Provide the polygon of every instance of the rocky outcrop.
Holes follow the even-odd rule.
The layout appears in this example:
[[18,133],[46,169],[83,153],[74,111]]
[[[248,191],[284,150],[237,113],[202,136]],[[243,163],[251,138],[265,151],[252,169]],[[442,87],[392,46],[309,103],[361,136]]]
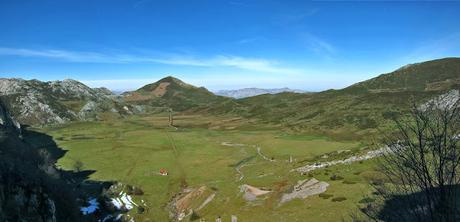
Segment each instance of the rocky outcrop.
[[[96,190],[102,190],[103,183],[88,181],[89,186],[81,182],[87,179],[87,176],[67,171],[60,170],[55,167],[56,160],[62,156],[64,152],[56,146],[51,137],[41,133],[25,130],[21,132],[17,123],[0,100],[0,217],[0,221],[43,222],[68,221],[97,221],[96,215],[82,215],[79,209],[83,201],[88,195],[91,188],[91,195],[97,195]],[[99,216],[109,213],[102,208],[98,213]]]
[[288,193],[283,194],[281,198],[280,203],[281,204],[288,202],[296,198],[303,199],[313,195],[316,195],[322,193],[326,191],[329,184],[325,182],[312,178],[313,179],[307,179],[299,181],[298,182],[292,189],[292,191]]
[[105,88],[99,88],[93,89],[75,80],[68,79],[61,81],[42,82],[37,80],[12,79],[0,78],[0,95],[13,116],[21,123],[31,125],[39,125],[61,123],[73,120],[91,120],[96,119],[101,112],[113,112],[122,115],[127,113],[122,109],[123,103],[120,99],[109,90]]

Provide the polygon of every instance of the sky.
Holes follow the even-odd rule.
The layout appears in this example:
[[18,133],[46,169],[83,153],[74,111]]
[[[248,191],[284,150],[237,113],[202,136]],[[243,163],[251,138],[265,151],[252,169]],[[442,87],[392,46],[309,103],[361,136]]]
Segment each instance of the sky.
[[135,0],[0,0],[0,77],[9,78],[39,79],[44,81],[61,80],[69,78],[78,80],[92,87],[104,86],[114,90],[131,90],[168,76],[174,76],[186,82],[212,90],[244,88],[248,87],[271,88],[287,87],[311,91],[319,91],[333,88],[338,89],[394,70],[407,64],[445,57],[460,57],[460,1],[426,1],[422,2],[406,1],[351,1],[227,0]]

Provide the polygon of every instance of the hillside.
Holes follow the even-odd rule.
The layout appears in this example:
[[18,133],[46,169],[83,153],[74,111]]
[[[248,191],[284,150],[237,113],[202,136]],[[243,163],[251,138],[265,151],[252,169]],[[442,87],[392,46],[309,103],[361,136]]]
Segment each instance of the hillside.
[[460,87],[460,58],[444,58],[425,62],[406,65],[393,72],[380,75],[378,77],[355,84],[345,89],[347,91],[354,91],[365,90],[371,92],[384,92],[407,91],[440,91]]
[[284,92],[286,92],[305,93],[303,92],[304,91],[287,88],[266,89],[258,88],[242,88],[244,89],[230,90],[220,90],[214,93],[217,95],[228,97],[235,98],[237,99],[250,97],[265,94],[276,94]]
[[16,119],[23,124],[34,125],[61,123],[74,120],[91,120],[98,119],[101,112],[110,112],[118,115],[127,113],[121,102],[107,89],[101,88],[93,89],[75,80],[69,80],[44,82],[36,80],[12,79],[0,78],[0,96],[14,117]]
[[[246,117],[256,118],[283,126],[298,130],[322,133],[341,138],[367,137],[378,134],[377,128],[390,127],[392,118],[406,111],[409,107],[411,100],[420,103],[453,89],[459,89],[458,81],[460,80],[460,58],[448,58],[446,59],[434,60],[403,67],[393,72],[381,75],[375,78],[361,82],[340,90],[329,90],[313,94],[282,93],[273,95],[263,95],[237,100],[240,106],[236,114]],[[222,107],[214,107],[211,112],[220,113],[226,113]],[[235,113],[235,109],[230,112]]]
[[218,96],[217,96],[203,87],[197,87],[183,82],[176,78],[170,76],[162,79],[154,83],[146,85],[135,91],[124,93],[123,97],[126,102],[139,105],[147,105],[153,108],[165,109],[166,108],[171,108],[175,111],[184,111],[189,109],[198,107],[211,106],[214,104],[224,102],[230,99]]

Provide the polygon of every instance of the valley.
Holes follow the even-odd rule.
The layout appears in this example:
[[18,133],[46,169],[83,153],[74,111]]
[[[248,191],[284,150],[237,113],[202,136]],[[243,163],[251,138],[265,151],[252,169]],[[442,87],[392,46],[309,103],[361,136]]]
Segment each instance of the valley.
[[[434,102],[437,107],[449,107],[459,99],[458,75],[460,68],[460,58],[447,58],[415,64],[338,90],[330,90],[314,93],[291,93],[267,94],[239,99],[217,96],[203,87],[194,86],[170,75],[136,90],[117,95],[100,88],[91,88],[75,80],[41,82],[37,80],[0,79],[1,113],[0,131],[5,138],[1,148],[12,157],[13,165],[20,168],[20,156],[14,155],[16,143],[33,153],[29,166],[40,172],[47,188],[57,181],[66,185],[63,192],[73,197],[69,201],[74,207],[57,206],[58,212],[72,211],[76,218],[89,221],[214,221],[220,219],[224,221],[353,221],[352,216],[364,216],[364,211],[373,204],[381,204],[376,186],[390,184],[391,178],[384,175],[378,165],[387,146],[382,145],[383,139],[397,131],[394,119],[408,117],[412,105],[423,109]],[[62,203],[63,198],[54,196],[53,202]],[[65,213],[58,214],[52,213],[53,217],[65,218]],[[11,167],[0,168],[9,172]],[[43,162],[34,162],[35,157]],[[17,184],[10,189],[19,189]],[[18,208],[27,207],[18,203]],[[11,178],[18,176],[12,172]]]
[[164,0],[88,1],[67,0],[14,1],[0,1],[0,167],[0,222],[375,222],[460,222],[460,25],[460,1],[354,1],[206,0],[192,1]]
[[[373,179],[372,161],[333,166],[304,175],[290,170],[320,159],[328,159],[324,155],[338,153],[349,155],[366,149],[365,145],[355,141],[335,141],[324,137],[290,133],[266,124],[252,123],[238,118],[192,115],[176,116],[177,129],[169,127],[166,115],[157,114],[129,118],[122,120],[106,120],[98,122],[79,122],[39,129],[53,137],[59,146],[68,151],[64,158],[60,159],[56,166],[72,171],[75,160],[83,161],[84,170],[96,170],[90,177],[92,180],[115,181],[139,187],[144,191],[144,195],[132,197],[136,203],[145,202],[147,207],[141,215],[134,210],[127,213],[136,221],[165,221],[171,219],[168,212],[172,211],[170,203],[175,195],[186,189],[196,189],[202,187],[206,190],[203,195],[193,198],[184,208],[193,210],[198,217],[212,222],[218,215],[228,221],[233,214],[241,221],[304,221],[306,217],[312,220],[320,219],[328,221],[335,221],[348,218],[349,212],[355,210],[360,201],[371,192],[368,182]],[[316,195],[303,199],[295,199],[281,205],[280,199],[297,181],[314,178],[330,184],[325,193],[327,198]],[[249,202],[244,199],[239,187],[246,184],[272,191]],[[214,198],[200,208],[206,198],[211,192]],[[158,174],[160,169],[166,169],[169,175],[163,176]],[[343,201],[333,201],[333,197],[343,197]],[[340,176],[338,180],[331,179],[333,175]],[[202,125],[207,122],[214,124],[212,126]]]

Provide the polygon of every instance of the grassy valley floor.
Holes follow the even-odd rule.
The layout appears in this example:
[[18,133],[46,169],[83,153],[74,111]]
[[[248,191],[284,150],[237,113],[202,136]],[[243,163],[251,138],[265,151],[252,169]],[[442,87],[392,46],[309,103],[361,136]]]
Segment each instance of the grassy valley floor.
[[[268,126],[241,119],[192,115],[175,117],[175,125],[179,128],[168,127],[168,117],[160,115],[127,118],[123,120],[72,123],[53,127],[38,129],[52,136],[59,146],[68,151],[58,163],[59,167],[72,170],[75,161],[82,161],[84,170],[96,170],[90,177],[95,180],[116,181],[140,187],[145,195],[133,197],[135,202],[145,201],[147,207],[142,214],[133,209],[129,214],[137,221],[170,221],[168,204],[176,194],[185,188],[198,188],[205,185],[207,192],[216,193],[211,202],[195,212],[195,216],[213,222],[218,215],[225,221],[230,221],[231,215],[236,215],[239,221],[336,221],[349,218],[350,213],[356,211],[360,201],[372,192],[368,181],[376,176],[373,160],[344,165],[339,165],[317,170],[305,175],[290,170],[304,165],[333,158],[342,159],[345,155],[361,151],[365,145],[358,142],[334,141],[325,137],[287,133],[272,126]],[[307,179],[312,177],[330,184],[325,194],[311,196],[305,199],[295,199],[280,206],[279,202],[281,195],[299,180]],[[239,187],[244,184],[269,189],[271,192],[252,201],[245,201]],[[164,177],[158,174],[160,169],[166,169],[170,175]],[[333,175],[339,176],[331,179]]]

